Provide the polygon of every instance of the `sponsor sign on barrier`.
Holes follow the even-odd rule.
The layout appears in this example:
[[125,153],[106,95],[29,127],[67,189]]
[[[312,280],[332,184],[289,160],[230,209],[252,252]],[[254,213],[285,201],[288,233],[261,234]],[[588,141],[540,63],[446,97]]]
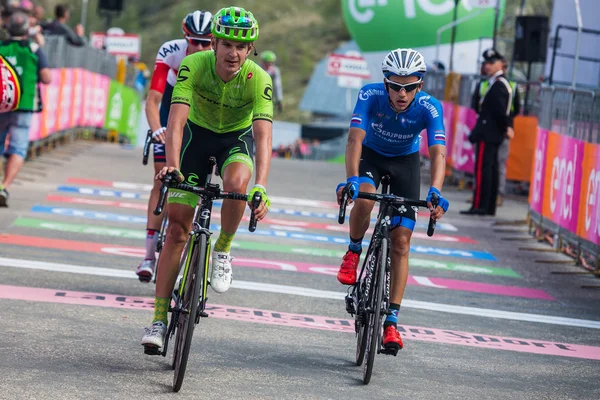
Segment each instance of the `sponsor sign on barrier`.
[[600,155],[600,145],[588,143],[585,143],[582,167],[581,192],[580,198],[578,228],[577,232],[580,237],[600,246]]
[[141,102],[135,90],[110,79],[106,76],[78,68],[58,68],[51,70],[52,80],[48,85],[40,85],[40,93],[42,100],[43,108],[42,112],[34,114],[29,134],[29,140],[34,141],[44,138],[56,132],[76,127],[90,127],[114,130],[127,137],[135,144],[137,133],[137,126],[141,109]]
[[543,211],[542,209],[544,196],[544,182],[546,166],[546,152],[548,144],[548,131],[539,127],[538,131],[534,156],[533,165],[531,176],[531,183],[529,195],[529,203],[532,210],[541,215]]
[[475,158],[474,146],[468,139],[471,130],[474,128],[477,118],[475,111],[467,107],[459,106],[456,113],[456,119],[454,136],[454,140],[452,144],[453,163],[454,167],[457,171],[472,173],[474,172]]
[[581,192],[582,163],[584,152],[584,142],[549,131],[548,140],[548,146],[546,152],[546,164],[543,209],[543,215],[560,226],[576,234],[577,228],[579,205],[578,197]]

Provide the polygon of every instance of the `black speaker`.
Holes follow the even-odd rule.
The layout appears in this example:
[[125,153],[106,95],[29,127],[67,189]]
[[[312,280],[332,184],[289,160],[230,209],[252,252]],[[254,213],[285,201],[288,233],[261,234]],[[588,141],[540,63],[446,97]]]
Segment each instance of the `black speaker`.
[[121,12],[123,9],[123,0],[99,0],[98,5],[98,9],[101,10],[116,11]]
[[514,48],[514,60],[518,62],[546,62],[549,23],[547,16],[517,16],[516,21]]

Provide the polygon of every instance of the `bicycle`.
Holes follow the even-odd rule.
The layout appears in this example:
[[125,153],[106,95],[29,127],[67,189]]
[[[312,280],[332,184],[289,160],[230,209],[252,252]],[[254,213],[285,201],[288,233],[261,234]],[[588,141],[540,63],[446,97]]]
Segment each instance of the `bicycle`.
[[[145,353],[151,355],[161,355],[166,357],[170,338],[175,337],[172,366],[175,371],[173,382],[173,391],[178,392],[182,385],[185,373],[194,328],[201,318],[209,317],[205,311],[207,299],[208,278],[210,250],[211,245],[210,219],[214,200],[225,199],[248,201],[248,196],[244,194],[221,191],[218,184],[214,184],[210,182],[212,171],[216,164],[216,159],[212,156],[209,160],[209,173],[204,187],[198,187],[176,182],[176,176],[172,173],[166,175],[161,186],[159,201],[153,214],[158,215],[162,212],[167,193],[170,188],[191,192],[200,196],[201,201],[195,212],[192,229],[183,250],[179,268],[183,273],[178,287],[174,289],[169,310],[171,316],[162,350],[150,347],[145,347]],[[254,233],[257,223],[254,211],[260,204],[262,197],[260,193],[256,193],[252,199],[251,214],[249,226],[249,231]]]
[[[388,315],[390,288],[390,226],[393,210],[403,206],[427,207],[427,202],[422,200],[414,200],[397,196],[389,193],[390,175],[385,175],[382,180],[382,193],[373,193],[359,192],[357,198],[367,199],[380,203],[377,220],[362,267],[355,284],[348,289],[348,294],[345,298],[346,311],[355,319],[355,330],[357,338],[356,353],[356,365],[361,366],[366,358],[363,368],[363,383],[368,384],[371,378],[375,354],[387,354],[396,356],[398,350],[389,350],[384,348],[382,344],[382,338],[384,315]],[[350,191],[351,184],[347,184],[343,191],[339,210],[338,223],[343,224],[346,218],[346,205]],[[427,232],[428,236],[432,236],[437,222],[430,218]],[[431,204],[436,207],[438,203],[438,198],[435,194]]]

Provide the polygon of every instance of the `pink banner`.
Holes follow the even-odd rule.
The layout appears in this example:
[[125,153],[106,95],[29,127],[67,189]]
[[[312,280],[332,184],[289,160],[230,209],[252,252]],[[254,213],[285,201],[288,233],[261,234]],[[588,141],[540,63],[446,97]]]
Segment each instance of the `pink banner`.
[[529,202],[532,210],[541,215],[543,203],[544,182],[546,163],[546,152],[548,141],[548,131],[538,127],[538,131],[536,143],[535,157],[533,163],[530,193],[529,196]]
[[37,113],[33,113],[30,127],[29,132],[29,141],[35,141],[40,139],[41,137],[41,120],[42,122],[41,116],[42,112],[35,112]]
[[81,125],[87,127],[92,127],[92,115],[93,101],[94,91],[95,73],[86,70],[82,70],[83,94],[81,122]]
[[474,145],[468,141],[468,135],[475,125],[477,119],[477,115],[474,110],[463,106],[459,106],[456,117],[456,123],[452,151],[454,168],[459,171],[473,173],[474,169],[475,159]]
[[581,189],[582,168],[584,151],[584,142],[568,137],[558,135],[560,139],[558,148],[554,150],[554,157],[548,157],[546,161],[546,178],[550,177],[549,186],[549,193],[544,193],[544,197],[548,199],[549,203],[550,217],[553,221],[562,227],[567,229],[574,233],[577,233],[577,228],[579,205],[579,197]]
[[453,103],[446,101],[442,101],[444,126],[446,138],[446,149],[447,153],[446,156],[447,160],[451,160],[452,158],[453,143],[455,124],[455,113],[456,107]]
[[42,120],[45,127],[45,136],[49,136],[56,131],[57,121],[58,118],[61,83],[62,78],[60,69],[51,69],[51,83],[47,85],[42,85],[42,90],[44,98],[43,104],[44,108],[42,115]]
[[84,112],[83,105],[84,107],[83,101],[84,95],[83,97],[84,83],[84,69],[76,68],[72,69],[73,77],[73,104],[71,116],[70,126],[73,127],[82,126]]
[[586,143],[584,153],[581,192],[580,197],[580,212],[578,226],[578,235],[582,238],[595,244],[600,246],[600,145],[588,143]]
[[59,110],[57,125],[57,130],[60,131],[71,128],[70,121],[71,123],[71,109],[73,101],[73,74],[72,69],[63,68],[61,69],[62,79],[62,86],[60,99]]
[[91,119],[91,126],[101,128],[104,126],[105,117],[109,92],[110,78],[100,74],[94,74],[94,89],[92,98]]

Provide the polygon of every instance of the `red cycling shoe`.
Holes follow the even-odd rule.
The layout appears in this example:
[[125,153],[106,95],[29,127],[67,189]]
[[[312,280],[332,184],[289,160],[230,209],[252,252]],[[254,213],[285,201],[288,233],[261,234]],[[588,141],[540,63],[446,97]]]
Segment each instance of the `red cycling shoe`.
[[389,349],[393,349],[398,350],[403,348],[403,344],[400,333],[396,330],[398,329],[391,324],[384,329],[383,340],[383,344],[384,348]]
[[357,273],[357,269],[359,262],[360,255],[352,251],[348,250],[344,257],[337,276],[338,281],[343,284],[348,285],[352,285],[356,283]]

